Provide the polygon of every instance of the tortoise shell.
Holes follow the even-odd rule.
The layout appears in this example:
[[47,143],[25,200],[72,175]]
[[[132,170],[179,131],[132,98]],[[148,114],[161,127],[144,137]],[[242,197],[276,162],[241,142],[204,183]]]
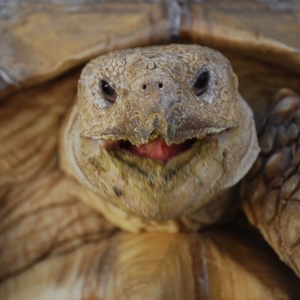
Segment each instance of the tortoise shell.
[[[256,230],[249,225],[241,213],[225,225],[219,225],[194,233],[165,233],[163,225],[158,232],[129,233],[121,230],[96,211],[82,203],[85,192],[74,179],[64,173],[59,166],[58,145],[59,129],[75,98],[78,78],[83,65],[91,59],[112,50],[178,42],[199,44],[217,49],[228,58],[239,79],[239,91],[253,109],[257,128],[261,127],[265,118],[282,97],[298,98],[293,93],[285,92],[276,97],[278,90],[284,87],[299,93],[300,65],[300,5],[296,2],[264,1],[127,1],[104,1],[92,2],[83,0],[72,3],[65,1],[41,3],[13,1],[1,4],[0,81],[0,216],[0,299],[296,299],[300,298],[299,277],[298,243],[299,201],[287,201],[286,196],[297,190],[298,183],[294,169],[281,182],[281,186],[290,179],[282,195],[278,196],[279,183],[265,187],[266,170],[262,171],[260,158],[248,177],[245,186],[260,192],[259,197],[245,189],[243,206],[251,222],[259,228],[268,242],[289,267],[282,263]],[[278,143],[280,149],[292,146],[296,139],[285,143],[280,139]],[[287,132],[291,123],[283,125]],[[273,123],[266,129],[273,132]],[[140,226],[136,220],[136,229]]]

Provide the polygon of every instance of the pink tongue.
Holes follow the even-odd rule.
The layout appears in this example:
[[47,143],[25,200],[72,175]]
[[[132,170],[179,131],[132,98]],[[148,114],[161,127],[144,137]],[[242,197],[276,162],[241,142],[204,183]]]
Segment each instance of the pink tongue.
[[131,151],[132,153],[137,155],[149,157],[155,159],[161,160],[166,163],[169,159],[187,149],[187,146],[184,144],[173,144],[169,146],[164,141],[160,139],[157,139],[145,144],[138,146],[132,146]]

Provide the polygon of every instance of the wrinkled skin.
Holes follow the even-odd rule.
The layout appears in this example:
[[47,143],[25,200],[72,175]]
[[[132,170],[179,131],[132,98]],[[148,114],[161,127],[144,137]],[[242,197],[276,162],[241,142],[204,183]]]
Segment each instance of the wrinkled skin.
[[299,231],[300,225],[299,218],[300,184],[300,171],[299,167],[300,159],[300,141],[299,137],[300,127],[300,99],[298,95],[290,90],[282,89],[278,95],[280,101],[266,120],[264,125],[259,134],[259,140],[261,148],[261,153],[247,176],[243,182],[242,194],[243,202],[243,207],[250,222],[258,228],[268,242],[277,253],[281,260],[286,262],[294,271],[300,277],[299,242]]
[[[101,206],[104,200],[132,215],[147,220],[165,220],[177,218],[199,211],[223,192],[243,177],[249,169],[257,156],[259,149],[251,110],[238,93],[237,79],[227,59],[218,52],[208,48],[194,45],[171,45],[140,49],[117,51],[93,60],[84,68],[79,82],[78,101],[70,117],[63,135],[62,159],[65,172],[72,174],[86,187],[98,196],[98,200],[93,201],[96,208]],[[192,146],[165,162],[147,157],[142,157],[120,147],[120,141],[130,142],[130,147],[150,144],[158,139],[164,140],[167,145],[181,144],[192,139]],[[208,83],[203,92],[198,93],[196,81],[203,72],[208,72]],[[103,79],[113,91],[113,99],[109,98],[102,89]]]

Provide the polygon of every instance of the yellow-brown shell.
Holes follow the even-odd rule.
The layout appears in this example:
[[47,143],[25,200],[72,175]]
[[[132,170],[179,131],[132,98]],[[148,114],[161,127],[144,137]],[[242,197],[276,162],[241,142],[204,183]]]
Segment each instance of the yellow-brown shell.
[[169,299],[280,299],[299,299],[299,279],[274,254],[258,234],[246,229],[238,221],[222,228],[218,227],[191,234],[146,233],[132,234],[121,232],[99,214],[81,204],[82,191],[74,181],[63,174],[58,166],[58,129],[74,98],[79,74],[78,70],[34,87],[13,92],[19,87],[37,84],[50,79],[98,55],[117,49],[168,43],[171,36],[219,49],[229,59],[239,79],[240,92],[249,103],[254,111],[258,127],[270,109],[275,93],[284,86],[299,92],[299,48],[299,6],[298,2],[238,1],[192,2],[180,8],[177,1],[168,14],[166,2],[107,2],[74,4],[52,3],[34,5],[30,2],[2,4],[0,54],[1,58],[0,155],[0,299],[82,299]]

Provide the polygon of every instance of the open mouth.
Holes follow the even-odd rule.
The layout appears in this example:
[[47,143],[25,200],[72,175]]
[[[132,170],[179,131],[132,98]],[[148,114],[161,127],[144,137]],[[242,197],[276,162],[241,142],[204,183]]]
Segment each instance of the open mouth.
[[[186,140],[185,142],[179,144],[175,144],[167,145],[165,141],[159,137],[155,139],[148,142],[148,143],[137,146],[132,144],[128,141],[124,141],[122,140],[114,142],[110,142],[106,141],[104,143],[106,148],[115,149],[122,152],[122,153],[127,154],[134,156],[146,157],[166,163],[172,158],[187,151],[193,147],[193,146],[199,139],[195,138]],[[226,129],[212,134],[208,134],[200,139],[216,139],[219,135],[229,131]]]
[[165,141],[159,138],[156,139],[144,144],[137,146],[132,144],[128,141],[105,142],[106,148],[112,148],[120,151],[125,154],[129,154],[134,156],[147,157],[155,160],[159,160],[166,163],[173,157],[178,155],[190,149],[196,141],[196,139],[191,139],[184,142],[185,143],[167,145]]
[[183,143],[179,144],[175,144],[167,145],[165,141],[161,139],[157,138],[158,139],[153,140],[146,144],[143,144],[139,146],[132,145],[129,141],[120,141],[118,146],[121,151],[128,154],[151,158],[157,160],[163,161],[165,163],[173,157],[182,153],[190,149],[196,140],[197,139],[188,140]]

